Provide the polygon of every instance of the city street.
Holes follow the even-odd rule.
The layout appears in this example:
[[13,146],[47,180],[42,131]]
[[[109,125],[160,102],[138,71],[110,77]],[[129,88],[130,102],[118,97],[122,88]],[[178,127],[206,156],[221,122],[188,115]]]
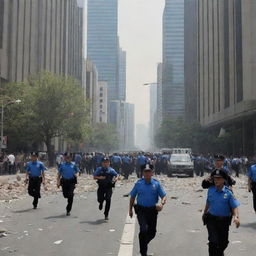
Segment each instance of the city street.
[[[132,177],[128,182],[119,181],[114,191],[109,223],[103,220],[103,213],[99,211],[96,201],[96,186],[92,186],[92,179],[87,176],[81,176],[74,202],[73,209],[69,217],[65,217],[65,210],[66,202],[59,189],[57,193],[50,189],[46,193],[42,187],[42,197],[37,210],[32,210],[31,197],[19,195],[19,199],[9,201],[0,200],[0,255],[30,256],[41,255],[49,256],[58,255],[94,256],[109,255],[126,256],[139,255],[138,235],[138,224],[134,227],[133,221],[127,218],[129,198],[125,196],[131,189],[136,178]],[[157,235],[150,245],[149,249],[150,255],[164,256],[168,255],[179,256],[193,255],[198,256],[207,256],[207,234],[206,229],[202,224],[201,217],[207,191],[201,189],[200,185],[202,178],[168,178],[161,176],[159,177],[168,194],[168,201],[163,211],[159,214]],[[252,207],[252,195],[246,191],[246,176],[237,179],[235,193],[240,202],[241,227],[237,230],[233,225],[230,229],[230,243],[225,255],[240,256],[251,255],[256,248],[255,241],[256,217]],[[124,229],[132,231],[125,234],[123,233]],[[135,235],[133,239],[133,231],[135,227]],[[126,241],[121,239],[126,236]],[[131,249],[133,245],[133,253]]]

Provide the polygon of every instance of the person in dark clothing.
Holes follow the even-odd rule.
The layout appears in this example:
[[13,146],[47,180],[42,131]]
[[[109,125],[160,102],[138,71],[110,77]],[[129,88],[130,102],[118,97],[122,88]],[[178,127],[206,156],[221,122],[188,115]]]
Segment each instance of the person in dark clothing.
[[216,169],[212,174],[213,179],[215,185],[210,187],[208,191],[208,194],[205,208],[203,218],[204,225],[207,225],[209,244],[208,242],[209,250],[209,256],[223,256],[224,252],[228,245],[229,229],[233,216],[234,218],[234,222],[237,228],[240,226],[238,207],[240,204],[234,196],[232,192],[229,188],[225,186],[225,180],[227,177],[227,175],[223,169]]
[[[225,157],[222,155],[218,154],[214,156],[215,160],[215,166],[213,172],[216,169],[223,169],[226,174],[227,174],[227,179],[226,177],[225,183],[228,187],[232,188],[232,186],[236,184],[236,182],[229,174],[228,170],[224,167],[224,163]],[[211,174],[210,176],[203,180],[202,183],[202,188],[207,189],[212,186],[214,186],[214,180]]]
[[64,156],[65,162],[61,164],[58,170],[57,181],[57,185],[58,189],[61,185],[62,186],[63,196],[67,199],[66,214],[68,216],[69,216],[72,208],[73,203],[74,193],[75,187],[77,183],[77,175],[79,172],[79,168],[72,161],[72,155],[69,153],[65,153]]
[[28,194],[34,198],[33,203],[33,208],[36,209],[37,207],[39,198],[41,198],[40,190],[42,182],[45,186],[45,176],[44,172],[46,168],[42,162],[38,161],[38,153],[36,152],[32,152],[31,155],[31,161],[27,163],[26,170],[26,176],[25,183],[28,183]]
[[[139,240],[140,248],[140,252],[142,256],[147,256],[148,245],[152,239],[154,239],[156,233],[157,219],[158,213],[162,210],[167,198],[166,193],[158,180],[152,178],[153,174],[153,166],[149,164],[146,164],[143,169],[143,178],[139,180],[135,185],[130,194],[131,195],[129,209],[129,214],[132,219],[133,215],[133,207],[135,208],[135,212],[140,226]],[[162,203],[158,204],[159,196],[161,198],[161,202]],[[137,205],[135,205],[135,200],[137,197]]]
[[103,158],[102,163],[102,167],[98,167],[94,173],[93,176],[96,181],[97,179],[98,187],[97,196],[99,204],[99,210],[103,210],[103,204],[104,200],[106,202],[105,209],[104,213],[106,222],[109,218],[109,213],[111,205],[111,201],[112,193],[113,193],[112,189],[115,185],[116,182],[118,178],[118,174],[114,169],[110,167],[110,159],[108,158]]

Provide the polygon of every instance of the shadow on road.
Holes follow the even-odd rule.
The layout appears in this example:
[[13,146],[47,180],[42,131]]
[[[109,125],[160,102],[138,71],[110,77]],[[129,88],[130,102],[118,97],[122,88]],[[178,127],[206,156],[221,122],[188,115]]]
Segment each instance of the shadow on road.
[[252,222],[254,223],[241,224],[241,227],[248,228],[256,229],[256,222]]
[[50,216],[43,218],[47,220],[49,219],[53,219],[64,218],[68,218],[70,217],[65,215],[67,214],[62,214],[60,215],[54,216]]
[[24,213],[32,211],[36,211],[32,208],[27,209],[21,210],[11,211],[14,213]]
[[83,224],[97,225],[100,225],[104,223],[105,223],[107,222],[103,219],[98,219],[100,220],[92,221],[82,221],[78,223]]

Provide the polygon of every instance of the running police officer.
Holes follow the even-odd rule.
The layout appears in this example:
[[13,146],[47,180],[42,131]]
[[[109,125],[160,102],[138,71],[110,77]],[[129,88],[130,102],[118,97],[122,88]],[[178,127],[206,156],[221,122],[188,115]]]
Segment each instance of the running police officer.
[[[221,169],[226,173],[227,177],[225,183],[226,181],[226,185],[232,189],[232,186],[236,184],[236,182],[230,175],[228,168],[224,166],[225,157],[224,156],[220,154],[215,154],[217,155],[214,155],[215,162],[215,166],[213,171],[216,169]],[[210,175],[210,176],[203,180],[202,182],[202,186],[204,189],[208,189],[209,187],[214,186],[214,180],[212,175]]]
[[252,190],[253,196],[253,203],[255,214],[256,212],[256,164],[254,164],[248,168],[248,175],[247,173],[248,179],[248,191],[251,192]]
[[57,181],[57,185],[58,189],[61,185],[62,186],[63,196],[67,199],[66,214],[69,217],[73,204],[74,190],[77,183],[77,176],[79,172],[79,168],[72,161],[72,155],[69,153],[65,153],[64,156],[64,161],[60,166],[58,169]]
[[227,178],[226,172],[222,169],[217,169],[211,174],[213,178],[215,186],[211,186],[208,191],[208,194],[205,208],[203,218],[204,224],[207,226],[209,243],[209,256],[224,256],[224,251],[228,245],[229,227],[231,223],[233,215],[235,226],[236,224],[237,229],[240,225],[238,207],[240,204],[236,199],[231,191],[225,185],[225,181]]
[[98,186],[97,196],[99,204],[99,210],[103,210],[103,205],[104,199],[106,202],[104,214],[105,216],[105,220],[109,220],[109,209],[110,211],[112,193],[113,193],[112,189],[115,185],[116,182],[118,178],[118,174],[114,169],[110,167],[110,159],[106,157],[102,159],[102,167],[98,167],[94,173],[93,175],[95,180],[97,180]]
[[[158,212],[162,210],[163,206],[166,202],[166,193],[163,189],[161,185],[157,180],[152,178],[153,174],[153,169],[152,165],[146,164],[143,170],[143,178],[139,180],[135,185],[130,194],[131,195],[130,202],[129,210],[129,214],[132,219],[133,215],[133,205],[137,216],[140,227],[139,240],[140,248],[140,252],[142,256],[147,256],[147,251],[149,242],[155,237],[156,233],[157,220]],[[161,198],[161,202],[162,203],[158,204],[159,196]],[[137,203],[135,206],[135,200],[137,196]]]
[[25,183],[28,183],[28,192],[30,196],[34,197],[33,204],[33,208],[36,209],[38,204],[38,199],[41,198],[40,190],[42,182],[44,186],[45,184],[45,176],[44,172],[46,168],[42,162],[38,161],[38,153],[36,152],[32,152],[31,155],[31,161],[27,163],[26,170],[26,178]]

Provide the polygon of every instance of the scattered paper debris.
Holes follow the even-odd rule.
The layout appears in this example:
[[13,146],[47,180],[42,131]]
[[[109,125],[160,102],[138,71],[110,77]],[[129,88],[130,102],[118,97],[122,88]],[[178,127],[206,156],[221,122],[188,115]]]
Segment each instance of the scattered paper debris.
[[54,244],[57,245],[61,244],[63,241],[64,240],[57,240],[59,241],[55,241]]

